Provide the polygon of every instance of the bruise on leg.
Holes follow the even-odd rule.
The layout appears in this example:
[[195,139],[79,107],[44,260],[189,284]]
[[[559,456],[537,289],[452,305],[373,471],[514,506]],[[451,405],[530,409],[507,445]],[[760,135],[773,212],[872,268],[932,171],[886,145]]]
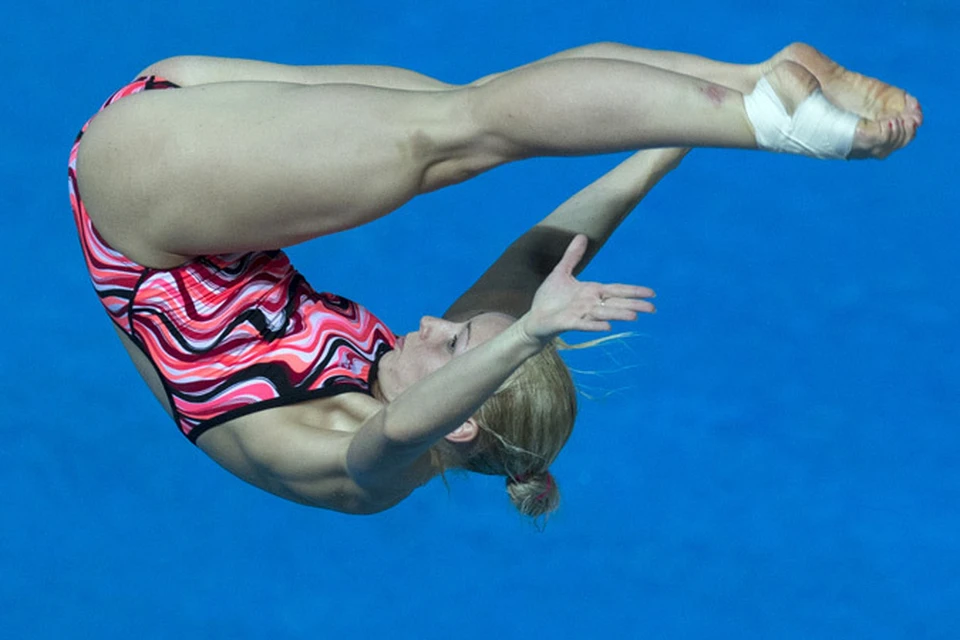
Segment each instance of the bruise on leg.
[[700,88],[700,92],[707,97],[707,98],[713,105],[718,107],[722,105],[729,93],[728,89],[719,85],[713,84],[709,84]]

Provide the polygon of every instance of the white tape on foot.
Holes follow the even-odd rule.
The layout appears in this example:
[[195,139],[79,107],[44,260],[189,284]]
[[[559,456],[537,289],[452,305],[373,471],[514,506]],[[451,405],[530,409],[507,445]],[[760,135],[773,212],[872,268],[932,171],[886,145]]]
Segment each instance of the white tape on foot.
[[860,119],[857,115],[843,110],[829,102],[818,88],[802,102],[791,117],[765,76],[757,84],[753,92],[744,96],[744,103],[748,117],[754,129],[758,146],[764,150],[800,154],[825,159],[846,159],[852,148],[855,132]]

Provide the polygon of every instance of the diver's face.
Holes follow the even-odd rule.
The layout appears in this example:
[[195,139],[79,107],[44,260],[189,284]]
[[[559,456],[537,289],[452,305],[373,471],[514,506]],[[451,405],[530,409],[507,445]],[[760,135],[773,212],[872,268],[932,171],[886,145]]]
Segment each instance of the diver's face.
[[400,337],[394,350],[384,355],[380,362],[378,376],[381,392],[385,400],[390,401],[412,385],[436,371],[456,357],[499,334],[515,321],[514,317],[497,313],[483,313],[465,322],[453,322],[430,316],[424,316],[421,320],[419,330]]

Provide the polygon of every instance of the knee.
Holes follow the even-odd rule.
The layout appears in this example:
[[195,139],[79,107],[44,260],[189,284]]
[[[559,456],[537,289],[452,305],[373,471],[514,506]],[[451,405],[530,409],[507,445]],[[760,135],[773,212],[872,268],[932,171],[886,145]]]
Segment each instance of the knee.
[[438,97],[442,103],[432,127],[419,130],[411,135],[411,146],[415,153],[424,160],[424,167],[422,190],[428,191],[464,181],[521,156],[500,132],[500,128],[490,121],[485,103],[486,99],[484,86],[470,86],[447,92]]

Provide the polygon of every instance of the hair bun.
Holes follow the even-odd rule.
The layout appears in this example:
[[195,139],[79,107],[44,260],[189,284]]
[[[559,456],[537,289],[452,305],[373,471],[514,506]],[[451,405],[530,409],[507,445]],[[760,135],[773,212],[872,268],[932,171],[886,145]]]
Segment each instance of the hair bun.
[[507,491],[515,507],[524,515],[532,517],[544,516],[555,510],[559,504],[559,490],[555,480],[548,470],[531,472],[508,477],[507,482]]

